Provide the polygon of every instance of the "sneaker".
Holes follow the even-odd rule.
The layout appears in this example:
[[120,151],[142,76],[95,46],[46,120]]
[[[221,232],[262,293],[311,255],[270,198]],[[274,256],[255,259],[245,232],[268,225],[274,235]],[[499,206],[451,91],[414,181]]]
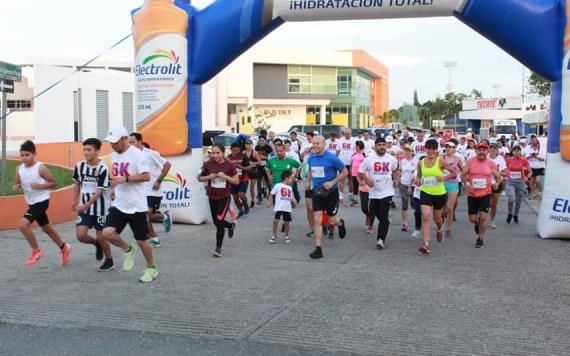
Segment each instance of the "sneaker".
[[420,230],[416,230],[412,233],[412,237],[415,238],[419,238],[421,236],[421,232]]
[[311,237],[311,238],[315,236],[314,231],[312,230],[310,231],[306,234],[307,237]]
[[71,245],[65,243],[63,247],[62,249],[61,247],[61,265],[65,267],[68,263],[69,261],[69,257],[71,249]]
[[291,241],[289,237],[287,236],[285,236],[285,243],[290,243]]
[[314,251],[311,253],[310,254],[310,258],[315,259],[319,259],[324,257],[322,251],[321,247],[316,247]]
[[517,215],[514,215],[513,218],[513,220],[515,224],[519,224],[519,220]]
[[431,251],[430,251],[428,246],[423,244],[419,247],[419,251],[424,254],[428,255],[431,254]]
[[152,238],[150,241],[150,243],[151,247],[156,248],[156,247],[160,247],[161,245],[161,244],[158,238]]
[[252,200],[250,206],[250,208],[254,208],[255,204],[255,201]]
[[450,230],[446,230],[445,233],[445,239],[451,239],[452,237],[452,232]]
[[402,229],[400,229],[404,232],[407,232],[409,227],[410,226],[406,223],[405,222],[402,226]]
[[26,266],[30,267],[34,265],[40,260],[43,255],[42,251],[38,248],[39,249],[32,250],[32,252],[29,257],[25,263]]
[[371,234],[370,235],[374,233],[374,227],[372,226],[368,226],[367,229],[367,234]]
[[334,240],[334,232],[329,232],[328,234],[328,238],[332,240],[333,238]]
[[490,226],[491,229],[496,229],[497,227],[496,223],[493,221],[491,221]]
[[165,232],[168,233],[171,231],[172,225],[172,219],[171,215],[169,211],[165,211],[164,214],[163,225],[165,229]]
[[144,270],[142,275],[139,279],[140,282],[144,283],[148,283],[153,281],[158,275],[158,271],[157,271],[156,267],[149,267]]
[[250,207],[246,204],[244,205],[245,215],[248,215],[250,211]]
[[103,258],[103,252],[101,247],[99,243],[97,241],[95,244],[96,254],[95,252],[95,257],[97,261],[101,261]]
[[233,222],[230,224],[232,225],[228,230],[228,236],[229,238],[233,238],[235,233],[236,224],[237,223]]
[[103,272],[109,271],[114,269],[114,264],[113,259],[105,259],[104,263],[99,267],[98,266],[98,271]]
[[507,224],[511,224],[512,218],[513,220],[513,216],[512,214],[508,214],[507,218],[506,220]]
[[443,229],[441,229],[436,232],[436,239],[438,243],[440,243],[444,241],[444,234]]
[[213,256],[218,258],[222,257],[222,252],[221,248],[216,248],[213,254]]
[[476,241],[476,246],[474,247],[478,248],[482,248],[484,245],[484,243],[482,239],[478,238]]
[[476,234],[479,234],[479,222],[478,222],[474,224],[474,230]]
[[242,218],[245,214],[243,211],[240,211],[237,216],[237,220],[238,219]]
[[136,252],[136,248],[134,245],[130,245],[128,251],[124,253],[124,258],[122,268],[125,271],[130,271],[134,266],[134,256]]
[[346,235],[346,230],[345,223],[343,219],[340,219],[341,224],[338,228],[339,232],[339,235],[340,239],[344,239]]
[[379,238],[376,244],[376,247],[381,250],[384,248],[385,244],[384,240],[380,239]]
[[259,205],[261,205],[263,202],[262,198],[260,197],[258,197],[256,203]]
[[269,240],[268,241],[269,243],[274,244],[276,241],[276,236],[271,236]]
[[351,200],[350,202],[350,206],[353,207],[359,204],[358,203],[356,200]]
[[393,200],[390,204],[390,208],[392,209],[396,209],[396,205],[394,201]]

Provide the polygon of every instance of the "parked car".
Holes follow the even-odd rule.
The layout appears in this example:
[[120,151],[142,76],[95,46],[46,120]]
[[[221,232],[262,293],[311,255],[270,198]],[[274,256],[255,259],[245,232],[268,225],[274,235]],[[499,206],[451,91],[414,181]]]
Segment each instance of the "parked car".
[[213,138],[215,138],[217,136],[225,133],[225,131],[217,130],[207,130],[209,131],[205,131],[202,135],[203,141],[203,146],[205,147],[210,146],[214,143]]
[[341,125],[293,125],[287,132],[299,132],[304,133],[313,132],[320,135],[327,137],[332,133],[336,133],[340,135],[346,127]]

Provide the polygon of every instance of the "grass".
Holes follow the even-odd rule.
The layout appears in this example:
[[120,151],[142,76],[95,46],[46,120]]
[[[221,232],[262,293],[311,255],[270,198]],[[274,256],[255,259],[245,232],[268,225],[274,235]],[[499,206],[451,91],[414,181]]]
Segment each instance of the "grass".
[[[71,170],[66,169],[47,165],[47,166],[51,173],[54,177],[57,183],[57,189],[71,185],[74,183],[72,177],[73,174]],[[20,163],[15,161],[7,161],[7,176],[6,185],[3,190],[0,190],[0,196],[20,195],[24,193],[20,191],[16,193],[12,192],[12,187],[14,180],[15,173],[17,168]]]

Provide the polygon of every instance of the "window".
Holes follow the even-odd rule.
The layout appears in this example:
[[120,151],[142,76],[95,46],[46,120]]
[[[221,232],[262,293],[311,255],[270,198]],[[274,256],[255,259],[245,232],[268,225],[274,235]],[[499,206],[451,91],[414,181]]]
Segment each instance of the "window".
[[134,106],[133,93],[127,92],[122,92],[122,105],[123,121],[123,125],[127,130],[129,132],[135,132],[134,113]]
[[341,97],[350,97],[352,94],[352,70],[348,69],[340,69],[338,73],[337,82],[338,80],[338,96]]
[[336,83],[337,71],[335,67],[321,67],[299,66],[288,66],[288,93],[323,94],[337,94],[337,81]]
[[10,111],[32,111],[32,106],[31,101],[27,100],[7,100],[6,104],[8,109],[10,109]]
[[108,132],[109,128],[109,112],[108,95],[108,91],[102,90],[96,90],[96,108],[97,138],[101,139],[105,138]]

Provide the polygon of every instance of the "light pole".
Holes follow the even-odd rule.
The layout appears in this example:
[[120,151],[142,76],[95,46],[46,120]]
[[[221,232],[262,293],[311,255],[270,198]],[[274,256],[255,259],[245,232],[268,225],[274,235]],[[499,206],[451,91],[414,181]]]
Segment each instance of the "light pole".
[[448,71],[448,76],[449,74],[447,89],[448,93],[451,93],[455,91],[455,89],[453,83],[453,70],[457,68],[458,64],[457,60],[448,60],[444,61],[444,66]]

